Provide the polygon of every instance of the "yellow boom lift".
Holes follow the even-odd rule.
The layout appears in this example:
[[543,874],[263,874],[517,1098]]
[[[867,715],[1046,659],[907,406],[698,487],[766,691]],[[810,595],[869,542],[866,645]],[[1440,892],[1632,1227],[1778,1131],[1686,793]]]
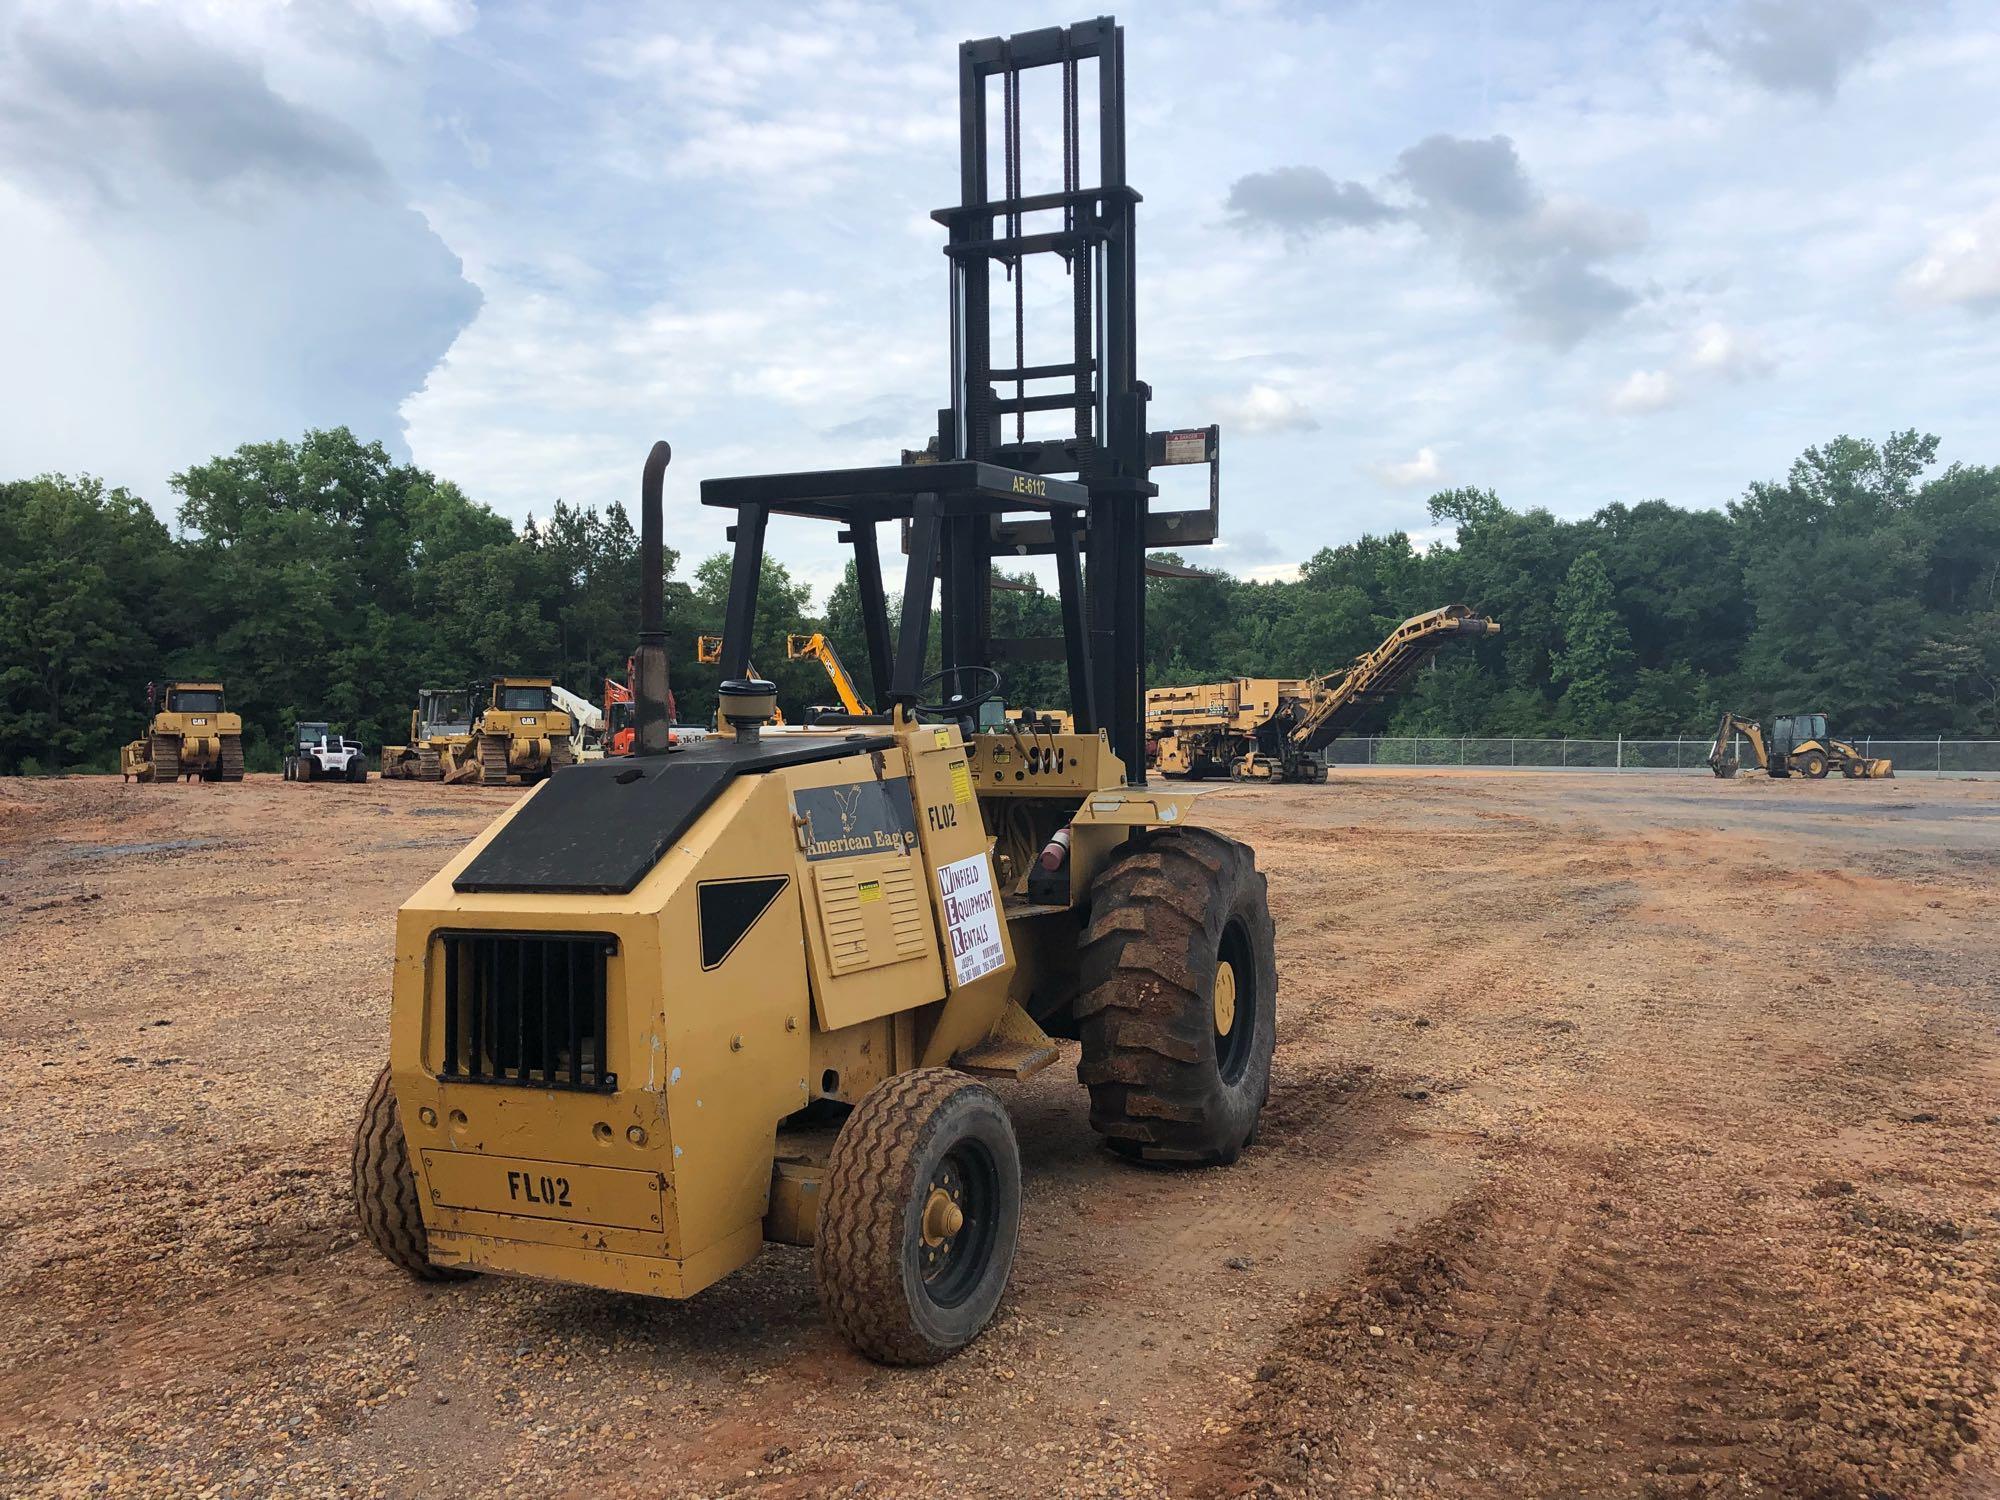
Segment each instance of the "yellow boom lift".
[[146,736],[126,744],[121,751],[121,772],[126,780],[170,782],[198,777],[205,781],[241,782],[244,772],[241,716],[225,710],[223,684],[213,681],[174,681],[159,690],[148,684],[148,708],[154,710]]
[[1848,779],[1893,778],[1892,760],[1867,756],[1850,743],[1829,737],[1826,716],[1820,712],[1776,716],[1768,745],[1759,722],[1725,711],[1708,763],[1717,778],[1732,778],[1740,767],[1734,744],[1739,735],[1748,746],[1753,764],[1773,778],[1787,778],[1795,771],[1810,779],[1821,779],[1835,770]]
[[[1102,20],[965,44],[959,62],[967,141],[1004,135],[1019,162],[1021,73],[1061,71],[1062,126],[1036,135],[1071,143],[1061,193],[990,192],[986,151],[962,153],[962,205],[942,211],[954,267],[952,391],[938,463],[704,480],[701,501],[730,511],[733,552],[720,662],[723,734],[670,749],[661,557],[667,444],[656,443],[641,478],[641,610],[635,671],[638,753],[575,766],[532,790],[410,898],[397,917],[389,1059],[369,1096],[352,1153],[357,1207],[369,1240],[394,1264],[429,1279],[492,1271],[667,1298],[687,1298],[752,1261],[766,1239],[808,1245],[827,1320],[868,1356],[903,1365],[940,1360],[978,1335],[1003,1297],[1023,1199],[1021,1154],[998,1085],[1047,1068],[1074,1037],[1094,1131],[1120,1156],[1185,1168],[1232,1162],[1253,1139],[1270,1082],[1278,969],[1264,879],[1248,846],[1187,822],[1192,797],[1145,784],[1142,681],[1145,550],[1213,541],[1214,511],[1158,509],[1131,275],[1137,195],[1124,181],[1122,31]],[[764,734],[777,690],[746,673],[770,517],[830,523],[853,548],[871,686],[887,722]],[[1101,275],[1053,365],[989,348],[989,298],[1034,254]],[[1063,635],[1051,643],[992,639],[991,559],[1038,551],[1055,559]],[[1065,663],[1075,732],[1023,736],[1006,728],[1000,661],[1037,658],[1047,646]],[[905,522],[909,541],[893,630],[876,542],[877,526]],[[1030,409],[1063,413],[1066,436],[1025,441],[1000,416]],[[1051,235],[995,232],[1048,199],[1075,227]],[[1078,99],[1096,100],[1098,172],[1083,171]],[[998,395],[1025,371],[1070,384],[1047,398]],[[926,669],[934,628],[945,666]]]
[[1167,776],[1195,778],[1227,776],[1237,780],[1324,782],[1327,773],[1323,749],[1368,711],[1405,686],[1414,673],[1450,640],[1497,634],[1501,626],[1461,604],[1452,604],[1409,618],[1396,627],[1379,645],[1339,671],[1308,679],[1237,678],[1221,683],[1152,689],[1146,695],[1148,737],[1156,766]]
[[815,632],[809,635],[791,634],[787,636],[787,655],[790,660],[812,659],[820,662],[825,669],[839,700],[838,710],[816,707],[809,710],[808,723],[832,711],[855,717],[868,716],[871,711],[860,697],[853,680],[832,644],[823,633]]

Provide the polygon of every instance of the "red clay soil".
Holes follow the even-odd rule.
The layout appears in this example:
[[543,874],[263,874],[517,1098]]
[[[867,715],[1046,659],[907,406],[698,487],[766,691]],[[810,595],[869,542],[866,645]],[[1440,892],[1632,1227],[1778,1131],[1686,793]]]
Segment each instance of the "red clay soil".
[[407,784],[130,787],[103,778],[0,783],[0,1128],[10,1145],[0,1228],[0,1489],[8,1493],[829,1495],[1978,1496],[2000,1494],[1994,1430],[2000,1337],[2000,799],[1994,782],[1780,783],[1691,776],[1358,771],[1318,787],[1230,789],[1203,798],[1199,819],[1251,842],[1269,875],[1281,950],[1280,1051],[1260,1144],[1231,1169],[1173,1174],[1126,1167],[1098,1148],[1069,1068],[1004,1089],[1022,1138],[1028,1202],[1012,1290],[985,1338],[933,1370],[882,1370],[849,1353],[819,1316],[805,1253],[781,1248],[686,1305],[496,1278],[440,1287],[410,1283],[359,1242],[345,1193],[349,1130],[384,1048],[394,906],[516,793]]

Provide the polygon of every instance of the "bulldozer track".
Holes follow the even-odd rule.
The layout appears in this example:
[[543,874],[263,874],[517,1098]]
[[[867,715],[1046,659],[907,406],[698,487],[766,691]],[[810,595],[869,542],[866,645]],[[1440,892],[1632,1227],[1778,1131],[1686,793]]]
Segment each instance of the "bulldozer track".
[[478,760],[483,784],[498,786],[509,784],[509,747],[506,741],[495,738],[483,737],[478,742]]
[[180,777],[179,738],[169,735],[156,735],[152,737],[151,758],[153,770],[151,778],[155,781],[178,781]]
[[424,746],[419,751],[416,779],[427,781],[441,781],[443,777],[441,755],[435,748]]
[[244,761],[241,738],[237,735],[225,735],[221,737],[218,761],[218,779],[227,782],[241,782],[244,774]]

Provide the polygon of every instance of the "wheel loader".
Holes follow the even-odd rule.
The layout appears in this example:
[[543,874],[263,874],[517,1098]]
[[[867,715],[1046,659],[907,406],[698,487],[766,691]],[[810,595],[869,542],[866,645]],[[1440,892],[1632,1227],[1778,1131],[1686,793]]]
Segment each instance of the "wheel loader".
[[476,782],[480,776],[479,762],[471,754],[474,693],[470,690],[428,687],[419,689],[417,705],[411,713],[408,743],[383,747],[379,758],[383,778],[452,782]]
[[244,772],[241,716],[226,710],[222,683],[213,681],[173,681],[158,689],[149,683],[147,693],[151,718],[147,735],[126,744],[121,751],[121,773],[126,781],[167,782],[198,778],[205,781],[241,782]]
[[[423,1279],[492,1272],[671,1298],[690,1297],[753,1260],[766,1240],[807,1246],[827,1321],[867,1357],[900,1365],[938,1361],[977,1337],[1001,1300],[1015,1252],[1023,1167],[1003,1092],[1078,1045],[1091,1127],[1119,1158],[1160,1169],[1223,1166],[1252,1142],[1270,1084],[1277,977],[1265,881],[1248,846],[1187,822],[1196,794],[1146,783],[1141,682],[1146,549],[1212,542],[1214,511],[1163,509],[1148,469],[1147,388],[1135,371],[1134,193],[1124,180],[1122,32],[1109,19],[965,44],[959,61],[967,141],[1019,137],[1019,75],[1042,68],[1063,74],[1064,141],[1080,141],[1078,72],[1095,73],[1096,172],[1070,156],[1060,192],[990,187],[985,150],[962,153],[962,203],[942,211],[954,293],[952,385],[934,463],[705,480],[700,500],[727,512],[734,546],[721,652],[721,734],[670,749],[661,575],[665,442],[654,445],[643,470],[636,754],[575,767],[535,788],[424,885],[398,913],[389,1048],[356,1134],[352,1177],[362,1226],[387,1259]],[[774,516],[817,519],[852,546],[875,713],[842,725],[767,735],[776,688],[748,673],[768,521]],[[1029,440],[1002,419],[1044,399],[1001,393],[1029,362],[989,347],[994,269],[1036,257],[1103,289],[1080,297],[1058,371],[1065,434]],[[1060,582],[1061,637],[1038,642],[992,640],[991,561],[1048,554]],[[1064,662],[1073,731],[1009,722],[1001,663],[1033,655]],[[876,528],[907,523],[908,547],[893,630]],[[1058,235],[1016,234],[1015,215],[1042,206],[1072,226]],[[942,668],[927,672],[934,598]]]
[[1809,779],[1821,779],[1836,771],[1847,779],[1878,779],[1894,777],[1893,763],[1890,759],[1867,756],[1850,743],[1830,738],[1824,713],[1789,714],[1776,716],[1768,745],[1759,722],[1725,711],[1709,757],[1709,765],[1717,778],[1733,778],[1740,766],[1734,743],[1739,736],[1749,747],[1753,763],[1774,778],[1787,778],[1795,771]]

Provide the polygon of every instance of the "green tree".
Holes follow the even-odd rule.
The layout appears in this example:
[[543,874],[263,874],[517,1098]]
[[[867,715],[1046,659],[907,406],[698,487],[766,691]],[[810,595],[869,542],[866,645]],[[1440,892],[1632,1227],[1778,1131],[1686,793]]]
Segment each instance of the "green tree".
[[1585,736],[1603,734],[1612,729],[1614,702],[1621,696],[1632,658],[1628,633],[1613,605],[1613,590],[1599,553],[1592,550],[1581,553],[1569,567],[1556,596],[1556,611],[1561,623],[1561,644],[1552,661],[1553,678],[1562,689],[1558,715],[1566,733]]
[[143,689],[178,620],[172,606],[179,569],[167,530],[144,503],[123,489],[107,490],[97,478],[50,476],[0,485],[0,695],[0,774],[92,764],[114,766],[117,744],[138,730]]

